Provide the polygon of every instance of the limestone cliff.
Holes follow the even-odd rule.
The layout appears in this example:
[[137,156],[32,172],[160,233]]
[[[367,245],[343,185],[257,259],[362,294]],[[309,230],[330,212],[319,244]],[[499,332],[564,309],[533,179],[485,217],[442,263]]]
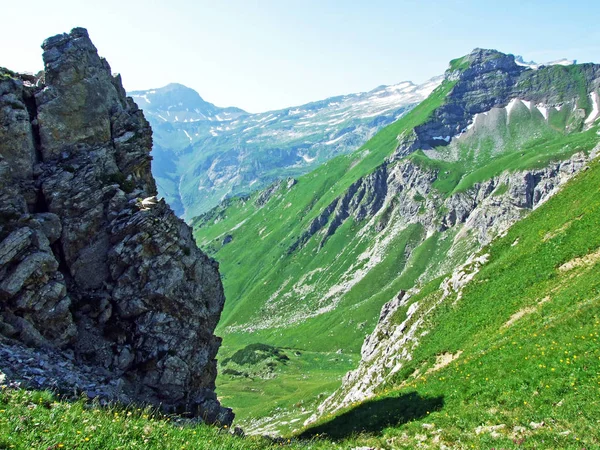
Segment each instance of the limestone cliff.
[[[51,37],[42,44],[45,69],[38,77],[19,75],[3,69],[0,73],[0,329],[4,350],[17,341],[52,355],[66,355],[75,366],[87,367],[111,381],[112,390],[87,394],[162,405],[163,409],[185,413],[228,424],[233,418],[231,410],[220,407],[215,395],[216,355],[221,340],[213,334],[223,306],[224,296],[217,264],[196,247],[190,230],[163,201],[156,201],[156,187],[150,171],[152,139],[150,126],[132,99],[126,96],[119,76],[113,76],[108,62],[100,58],[85,29],[75,28],[70,33]],[[0,369],[26,381],[27,377],[3,358]],[[68,387],[84,388],[85,380]],[[54,380],[55,387],[61,388],[60,380]]]

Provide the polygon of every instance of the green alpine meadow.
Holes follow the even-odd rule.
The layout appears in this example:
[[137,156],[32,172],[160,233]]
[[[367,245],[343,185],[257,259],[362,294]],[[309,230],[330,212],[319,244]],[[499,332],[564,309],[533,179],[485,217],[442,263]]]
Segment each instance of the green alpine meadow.
[[[110,8],[110,28],[106,28],[107,5],[71,5],[59,0],[57,5],[43,5],[45,19],[29,16],[29,32],[7,46],[0,69],[0,449],[225,449],[389,450],[398,449],[600,449],[600,64],[586,61],[594,47],[596,6],[519,3],[368,4],[208,4],[186,1]],[[41,45],[43,69],[26,73],[25,45],[48,25],[84,18],[91,24],[46,38]],[[530,56],[477,47],[477,42]],[[7,4],[7,18],[24,10]],[[565,47],[578,60],[558,58]],[[9,38],[15,24],[4,21]]]

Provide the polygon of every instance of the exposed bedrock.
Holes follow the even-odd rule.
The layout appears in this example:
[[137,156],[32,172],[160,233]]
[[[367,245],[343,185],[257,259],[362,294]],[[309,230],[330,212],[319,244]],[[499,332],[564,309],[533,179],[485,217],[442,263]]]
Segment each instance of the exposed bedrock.
[[0,74],[0,316],[0,331],[5,346],[16,340],[27,345],[69,355],[82,364],[97,366],[119,382],[118,399],[160,405],[166,410],[180,412],[227,424],[234,419],[230,409],[220,407],[215,395],[216,355],[221,340],[213,334],[223,306],[224,296],[217,264],[196,247],[190,228],[162,201],[156,201],[156,187],[150,171],[152,132],[140,109],[125,93],[119,76],[113,76],[108,62],[100,58],[85,29],[75,28],[69,33],[48,38],[43,45],[44,72],[34,78],[2,70]]

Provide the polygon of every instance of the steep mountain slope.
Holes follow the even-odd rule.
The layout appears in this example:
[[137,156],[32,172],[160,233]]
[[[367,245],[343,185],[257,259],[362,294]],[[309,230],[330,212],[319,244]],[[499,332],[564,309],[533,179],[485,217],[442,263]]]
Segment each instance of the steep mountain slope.
[[384,129],[355,153],[333,159],[306,176],[274,184],[270,189],[244,198],[232,199],[194,221],[198,243],[220,260],[228,299],[219,329],[224,336],[224,355],[251,342],[327,352],[358,352],[364,336],[374,328],[382,305],[419,283],[424,283],[452,270],[479,248],[552,196],[557,188],[582,169],[594,154],[598,141],[598,91],[600,84],[600,67],[594,64],[541,67],[536,70],[517,65],[511,55],[478,49],[465,57],[452,61],[441,85],[424,101],[404,117]]
[[363,345],[361,365],[344,379],[343,387],[321,405],[318,423],[304,433],[304,437],[326,434],[335,439],[364,431],[381,431],[380,435],[372,437],[368,445],[379,448],[414,448],[421,446],[460,448],[597,448],[600,444],[596,412],[600,404],[600,338],[598,333],[600,304],[600,161],[596,159],[556,195],[448,276],[433,281],[385,305],[378,325]]
[[57,400],[47,393],[15,391],[9,388],[0,390],[0,408],[8,413],[0,416],[0,444],[7,448],[90,445],[96,448],[138,447],[178,449],[182,446],[236,449],[281,447],[323,449],[374,448],[388,449],[441,448],[597,448],[600,444],[597,412],[600,405],[600,338],[598,330],[600,323],[600,228],[600,164],[597,159],[552,198],[476,255],[471,262],[449,277],[439,278],[385,308],[380,324],[365,344],[365,358],[359,371],[376,387],[373,398],[363,401],[358,398],[332,414],[334,408],[354,387],[359,377],[349,376],[342,391],[330,399],[317,423],[288,440],[271,442],[255,437],[242,439],[204,426],[181,426],[148,411],[90,408],[82,402],[72,404]]
[[163,88],[146,91],[135,91],[130,94],[147,115],[154,131],[153,173],[157,180],[159,191],[178,214],[189,219],[215,206],[226,196],[251,192],[266,186],[275,180],[308,172],[330,158],[356,149],[382,127],[392,122],[425,98],[442,81],[439,76],[421,85],[405,82],[390,86],[381,86],[369,92],[334,97],[300,106],[257,114],[249,114],[237,108],[219,108],[203,100],[195,91],[178,84],[171,84]]
[[[322,349],[357,348],[362,340],[350,339],[348,334],[362,335],[360,323],[372,324],[383,302],[402,289],[410,288],[418,277],[435,275],[467,255],[466,249],[478,247],[548,197],[553,189],[582,167],[599,138],[594,120],[598,115],[597,104],[600,66],[591,65],[546,67],[535,71],[516,65],[512,56],[488,51],[478,51],[452,63],[445,80],[428,99],[403,118],[387,128],[353,154],[337,158],[298,180],[285,181],[249,198],[234,199],[195,220],[197,241],[222,260],[225,284],[231,298],[220,327],[226,334],[251,332],[285,345],[307,344],[306,333],[299,330],[319,322],[328,335],[311,343]],[[340,303],[345,301],[343,320],[332,319]],[[415,256],[422,252],[430,253],[435,260]],[[376,314],[365,312],[374,304]],[[346,328],[344,333],[335,333],[336,327]],[[280,329],[288,329],[279,339]],[[331,323],[320,322],[331,316]]]

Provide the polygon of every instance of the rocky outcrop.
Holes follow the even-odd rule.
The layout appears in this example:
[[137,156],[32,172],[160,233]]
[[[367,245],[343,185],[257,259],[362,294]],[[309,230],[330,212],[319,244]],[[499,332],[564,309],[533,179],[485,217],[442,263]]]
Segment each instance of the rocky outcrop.
[[210,422],[231,423],[232,411],[221,407],[215,397],[216,355],[221,340],[213,334],[225,301],[217,264],[196,247],[189,227],[176,217],[164,201],[156,201],[156,185],[150,173],[152,133],[148,123],[132,99],[126,96],[119,76],[113,76],[108,62],[100,58],[85,29],[77,28],[70,33],[51,37],[43,43],[45,71],[38,78],[22,76],[3,70],[0,77],[0,334],[33,347],[71,353],[75,361],[102,369],[119,387],[118,399],[162,405],[163,409],[203,417]]
[[329,237],[333,235],[346,219],[352,216],[358,221],[374,216],[382,207],[387,194],[388,186],[387,182],[388,174],[386,165],[382,165],[377,170],[363,178],[359,179],[348,188],[343,195],[334,199],[310,224],[305,232],[287,249],[290,254],[307,243],[313,235],[326,227],[324,234],[319,245],[321,249]]
[[[411,360],[413,351],[423,335],[427,334],[426,325],[428,316],[453,294],[461,295],[462,288],[473,278],[488,259],[488,254],[472,256],[441,283],[438,295],[425,301],[414,302],[412,296],[419,291],[415,289],[408,292],[402,291],[393,299],[382,307],[378,323],[373,332],[365,338],[361,351],[361,360],[358,368],[347,373],[343,380],[342,386],[322,403],[311,417],[305,421],[305,425],[312,423],[323,414],[334,412],[355,402],[360,402],[374,395],[383,384],[403,367],[405,362]],[[408,306],[403,320],[399,322],[396,316],[397,312]],[[415,372],[414,377],[420,375]]]
[[596,155],[596,150],[588,154],[578,153],[568,160],[551,163],[545,168],[527,171],[507,172],[480,183],[465,191],[456,193],[446,198],[435,189],[434,184],[440,175],[439,170],[422,167],[406,159],[391,165],[384,164],[373,172],[352,184],[343,195],[337,198],[310,223],[307,229],[291,246],[287,253],[292,253],[308,242],[311,237],[319,232],[323,233],[320,248],[326,241],[347,218],[352,217],[358,222],[367,219],[378,231],[383,232],[392,216],[396,225],[401,221],[404,226],[413,223],[420,223],[427,230],[426,235],[460,225],[464,227],[457,240],[468,232],[474,232],[479,246],[487,244],[490,240],[522,217],[525,212],[533,209],[555,192],[557,188],[582,169],[590,158]]
[[[435,110],[430,118],[407,135],[400,138],[398,147],[390,159],[398,159],[420,149],[424,150],[446,145],[450,142],[450,138],[463,132],[471,123],[474,115],[486,112],[493,108],[502,108],[508,105],[511,99],[519,98],[534,104],[559,105],[579,97],[583,93],[594,92],[600,88],[600,65],[590,63],[577,66],[579,73],[577,78],[565,84],[565,72],[569,70],[562,66],[547,67],[540,70],[532,70],[517,64],[513,55],[501,53],[495,50],[475,49],[468,55],[453,62],[445,74],[445,79],[454,84],[443,105]],[[578,101],[574,106],[575,113],[579,115],[575,128],[583,124],[586,115]]]
[[288,190],[298,182],[293,178],[288,178],[286,179],[280,180],[273,183],[267,188],[259,194],[255,200],[255,205],[259,207],[264,206],[279,190],[284,189]]

